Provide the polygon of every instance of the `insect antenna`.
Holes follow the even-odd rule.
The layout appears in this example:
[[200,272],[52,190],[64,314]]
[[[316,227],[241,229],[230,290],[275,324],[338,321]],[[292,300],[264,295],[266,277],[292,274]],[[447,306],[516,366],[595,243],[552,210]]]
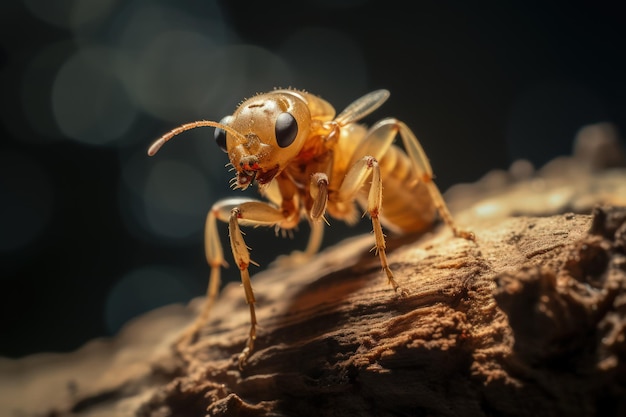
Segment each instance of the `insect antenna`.
[[148,155],[151,156],[155,155],[164,144],[174,137],[183,132],[189,130],[200,127],[213,127],[222,129],[231,134],[245,141],[245,137],[234,129],[233,128],[217,122],[205,120],[201,120],[181,125],[166,133],[154,142],[148,149]]

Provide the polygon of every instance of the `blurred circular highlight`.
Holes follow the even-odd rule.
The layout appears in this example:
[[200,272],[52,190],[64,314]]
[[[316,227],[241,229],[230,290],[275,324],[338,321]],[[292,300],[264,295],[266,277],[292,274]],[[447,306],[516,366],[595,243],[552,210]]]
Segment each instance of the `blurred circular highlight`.
[[211,39],[195,32],[177,31],[170,31],[158,35],[140,54],[135,62],[134,75],[129,89],[143,110],[160,119],[174,121],[191,117],[196,103],[209,101],[214,90],[220,90],[223,75],[218,69],[220,64],[212,58],[217,46]]
[[196,168],[186,163],[173,160],[155,160],[153,166],[149,171],[144,187],[142,196],[143,198],[145,218],[150,229],[153,233],[166,238],[183,239],[201,231],[204,225],[204,219],[211,205],[210,185],[204,175]]
[[120,58],[114,49],[102,47],[90,47],[80,50],[65,62],[58,72],[52,88],[52,105],[56,122],[64,134],[81,143],[92,145],[108,145],[121,138],[128,130],[136,116],[135,106],[129,98],[122,82],[116,73],[115,64]]
[[288,82],[292,79],[290,68],[282,59],[264,48],[248,45],[237,45],[225,46],[215,42],[210,38],[195,32],[172,31],[160,34],[142,52],[137,59],[132,82],[128,84],[129,89],[143,110],[157,118],[174,122],[207,117],[219,120],[225,111],[229,114],[233,109],[224,107],[224,103],[228,103],[259,92],[263,92]]
[[38,135],[21,135],[21,139],[25,141],[40,141],[45,142],[60,137],[60,132],[52,110],[51,93],[58,69],[74,51],[75,46],[70,42],[60,42],[48,45],[40,50],[31,60],[22,75],[20,92],[21,106],[28,121],[28,126],[35,131]]
[[134,270],[126,274],[111,288],[105,301],[104,316],[105,323],[110,334],[115,334],[131,319],[139,315],[159,307],[175,303],[185,303],[198,293],[191,283],[195,280],[183,271],[161,266],[152,266]]

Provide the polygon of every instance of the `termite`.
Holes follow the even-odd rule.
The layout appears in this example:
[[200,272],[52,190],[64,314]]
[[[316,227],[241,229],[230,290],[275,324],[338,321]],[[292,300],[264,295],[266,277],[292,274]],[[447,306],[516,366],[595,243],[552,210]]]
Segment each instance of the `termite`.
[[[375,249],[389,284],[397,293],[406,294],[396,280],[387,260],[385,238],[382,227],[398,233],[421,232],[431,227],[438,215],[451,229],[456,236],[473,240],[474,234],[457,228],[438,188],[434,182],[432,168],[420,143],[407,124],[394,118],[385,118],[368,128],[357,122],[377,109],[388,99],[390,92],[383,89],[370,92],[350,104],[337,117],[332,105],[325,100],[308,92],[291,89],[279,89],[244,100],[233,113],[218,122],[203,120],[181,125],[156,140],[147,152],[152,157],[168,140],[187,130],[207,126],[215,128],[215,143],[226,153],[236,174],[231,181],[232,188],[245,190],[255,182],[266,201],[249,198],[228,198],[216,202],[208,213],[205,226],[205,248],[210,274],[206,300],[199,316],[186,333],[188,339],[193,337],[208,320],[210,310],[219,292],[221,267],[226,266],[216,224],[218,220],[228,223],[232,255],[240,273],[250,314],[250,328],[246,344],[238,359],[239,368],[243,367],[252,351],[257,334],[254,296],[248,268],[252,261],[239,226],[267,226],[282,230],[294,229],[304,216],[312,228],[306,248],[300,255],[306,257],[314,255],[321,246],[326,215],[354,225],[361,217],[358,206],[369,214],[375,238]],[[398,134],[405,149],[392,145]]]

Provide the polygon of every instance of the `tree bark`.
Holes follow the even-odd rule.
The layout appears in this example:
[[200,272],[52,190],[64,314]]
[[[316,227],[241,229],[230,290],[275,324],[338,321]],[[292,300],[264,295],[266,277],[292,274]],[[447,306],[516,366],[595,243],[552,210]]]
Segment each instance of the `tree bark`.
[[74,353],[57,355],[44,354],[18,360],[0,360],[0,410],[11,416],[403,416],[553,416],[626,415],[626,168],[600,169],[586,158],[561,158],[537,173],[522,176],[519,164],[509,172],[494,172],[475,184],[458,186],[446,193],[459,225],[476,233],[476,243],[455,237],[442,225],[420,236],[388,237],[389,263],[408,296],[395,295],[370,248],[374,245],[371,234],[348,239],[324,251],[301,267],[272,267],[252,277],[260,326],[255,348],[244,370],[238,370],[237,357],[244,345],[249,327],[249,314],[240,285],[226,285],[200,338],[179,353],[172,349],[173,342],[194,315],[200,300],[187,307],[169,306],[134,320],[114,339],[94,341]]

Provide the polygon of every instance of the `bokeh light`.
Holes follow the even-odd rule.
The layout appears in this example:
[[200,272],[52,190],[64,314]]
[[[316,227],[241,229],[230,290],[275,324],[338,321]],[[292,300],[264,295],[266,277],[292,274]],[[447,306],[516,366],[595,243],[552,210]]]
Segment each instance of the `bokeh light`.
[[155,162],[148,176],[144,193],[145,215],[152,230],[158,234],[174,239],[187,237],[201,229],[203,225],[198,216],[204,217],[207,211],[205,207],[210,207],[210,185],[200,171],[183,162],[165,160]]
[[150,158],[146,153],[149,142],[144,146],[123,157],[121,163],[122,171],[121,180],[119,185],[120,209],[127,228],[136,237],[145,241],[159,241],[166,245],[176,246],[193,242],[200,243],[206,214],[217,198],[230,190],[227,179],[229,174],[224,166],[228,158],[213,142],[213,129],[203,128],[185,132],[163,147],[158,154]]
[[119,280],[111,289],[107,295],[104,310],[104,318],[109,334],[115,334],[129,320],[138,315],[164,305],[187,302],[198,290],[197,285],[194,285],[194,278],[181,269],[170,268],[162,265],[155,265],[133,270],[122,276]]
[[51,91],[57,75],[57,71],[74,52],[76,47],[70,42],[55,42],[40,49],[29,62],[27,68],[22,74],[20,95],[22,107],[29,126],[38,134],[34,135],[23,135],[24,140],[31,142],[35,141],[48,142],[52,139],[57,139],[62,136],[52,109]]
[[171,31],[160,34],[139,54],[134,65],[134,77],[129,85],[131,93],[141,107],[151,115],[165,120],[174,121],[195,114],[191,110],[200,103],[205,103],[213,97],[216,89],[220,88],[222,76],[221,72],[216,70],[220,63],[214,60],[213,55],[218,47],[211,39],[195,32],[181,31]]
[[71,138],[86,144],[95,145],[104,145],[119,140],[129,128],[136,116],[136,110],[129,98],[122,82],[117,75],[113,64],[117,59],[116,51],[110,48],[96,47],[88,47],[80,50],[63,64],[58,73],[52,89],[53,112],[57,122],[64,134]]
[[[258,93],[269,91],[277,87],[284,87],[296,82],[292,63],[287,61],[280,55],[258,46],[245,44],[234,44],[224,47],[215,59],[223,64],[219,67],[223,73],[225,83],[221,99],[230,102],[235,98],[235,103],[239,103],[244,99]],[[221,116],[234,112],[234,106],[220,111]]]
[[130,211],[124,215],[126,222],[135,225],[130,227],[137,232],[137,226],[142,226],[141,233],[146,234],[152,238],[161,238],[173,245],[179,239],[185,239],[192,235],[201,231],[204,225],[204,219],[214,197],[207,177],[198,169],[186,161],[168,157],[150,159],[149,163],[139,160],[142,156],[147,159],[147,155],[137,155],[127,161],[123,174],[123,190],[131,194],[120,194],[126,196],[129,203],[125,209]]

